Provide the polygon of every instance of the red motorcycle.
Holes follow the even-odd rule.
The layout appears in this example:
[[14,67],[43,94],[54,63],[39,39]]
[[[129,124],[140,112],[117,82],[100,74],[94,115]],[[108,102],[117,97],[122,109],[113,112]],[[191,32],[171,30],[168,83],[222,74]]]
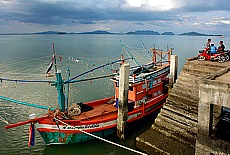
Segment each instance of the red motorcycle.
[[213,61],[224,62],[229,60],[229,54],[226,52],[217,53],[213,54],[209,53],[209,52],[208,48],[204,48],[206,49],[199,51],[200,55],[199,53],[198,58],[199,61],[208,60]]

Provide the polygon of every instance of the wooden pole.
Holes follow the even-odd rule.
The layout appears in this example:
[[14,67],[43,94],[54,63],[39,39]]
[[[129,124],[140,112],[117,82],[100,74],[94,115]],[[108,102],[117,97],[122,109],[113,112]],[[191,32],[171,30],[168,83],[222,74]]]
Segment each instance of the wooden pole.
[[168,61],[170,65],[170,60],[172,53],[172,49],[171,47],[168,51]]
[[20,122],[13,124],[9,124],[3,128],[8,129],[20,126],[34,122],[40,121],[48,117],[39,117],[41,118],[36,118],[28,120],[21,122]]
[[178,63],[178,56],[176,55],[171,55],[170,62],[170,68],[169,83],[169,91],[170,91],[172,87],[173,89],[173,85],[176,81],[177,77]]
[[120,139],[124,139],[124,133],[127,119],[128,109],[128,99],[129,81],[129,75],[130,65],[127,63],[122,63],[120,68],[119,87],[119,94],[118,107],[118,111],[117,128],[117,135]]

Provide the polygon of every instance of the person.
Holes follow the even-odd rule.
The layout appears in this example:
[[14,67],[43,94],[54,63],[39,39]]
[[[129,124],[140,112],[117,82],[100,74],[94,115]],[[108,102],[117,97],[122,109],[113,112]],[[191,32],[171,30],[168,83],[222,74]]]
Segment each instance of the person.
[[220,46],[218,48],[218,52],[224,52],[225,48],[225,45],[224,47],[223,41],[221,41],[219,42]]
[[217,49],[217,47],[213,45],[215,44],[213,43],[209,44],[211,45],[210,48],[210,53],[211,55],[216,53]]
[[210,47],[211,41],[210,37],[207,41],[206,46],[207,49],[211,48]]

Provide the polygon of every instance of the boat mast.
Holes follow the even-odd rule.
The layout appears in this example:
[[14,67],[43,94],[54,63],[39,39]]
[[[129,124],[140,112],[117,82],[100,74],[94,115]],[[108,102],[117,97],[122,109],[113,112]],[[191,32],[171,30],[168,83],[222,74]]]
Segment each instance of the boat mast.
[[65,95],[63,89],[63,82],[61,74],[61,70],[58,70],[57,67],[56,56],[56,52],[54,46],[54,42],[53,45],[54,59],[55,73],[56,77],[56,81],[55,85],[58,93],[58,100],[61,111],[65,112],[66,111],[65,106]]
[[[66,108],[68,109],[66,109],[69,114],[68,108],[69,104],[69,83],[67,83],[66,94]],[[68,66],[67,71],[67,80],[69,80],[70,74],[70,69]]]

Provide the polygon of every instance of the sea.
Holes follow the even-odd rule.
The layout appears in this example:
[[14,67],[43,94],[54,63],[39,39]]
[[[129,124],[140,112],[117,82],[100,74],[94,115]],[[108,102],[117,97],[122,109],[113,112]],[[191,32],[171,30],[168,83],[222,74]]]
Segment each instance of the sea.
[[[130,57],[124,49],[138,52],[137,56],[147,61],[150,54],[148,49],[154,48],[166,51],[172,47],[172,53],[178,56],[178,76],[187,58],[196,57],[203,48],[208,38],[211,38],[217,47],[220,40],[224,41],[226,49],[230,49],[230,37],[226,35],[223,39],[217,36],[194,36],[172,35],[128,35],[90,34],[44,35],[0,35],[0,77],[5,78],[19,80],[23,79],[37,81],[35,80],[55,81],[54,77],[46,77],[46,71],[51,61],[54,50],[57,54],[57,69],[62,71],[63,79],[67,79],[67,68],[70,68],[70,77],[74,77],[86,71],[104,64],[120,59],[122,55],[126,57]],[[79,144],[63,145],[46,145],[36,130],[35,135],[35,146],[28,146],[28,142],[29,124],[22,126],[5,130],[6,123],[14,123],[28,119],[30,114],[35,114],[39,117],[46,113],[46,110],[26,106],[0,100],[0,154],[3,155],[127,155],[135,155],[136,153],[118,147],[96,139],[95,140]],[[27,82],[23,83],[19,82],[0,81],[0,95],[22,101],[50,107],[58,107],[56,89],[49,83],[33,83]],[[113,83],[107,78],[70,84],[70,88],[69,103],[85,102],[115,95],[114,94]],[[116,136],[116,134],[106,137],[106,139],[133,149],[138,150],[135,145],[135,138],[140,134],[150,128],[157,116],[158,111],[143,121],[129,126],[129,131],[126,136],[125,140],[119,140]],[[120,64],[110,64],[83,76],[80,78],[88,78],[103,75],[111,74],[114,69]],[[50,73],[54,75],[54,66]]]

